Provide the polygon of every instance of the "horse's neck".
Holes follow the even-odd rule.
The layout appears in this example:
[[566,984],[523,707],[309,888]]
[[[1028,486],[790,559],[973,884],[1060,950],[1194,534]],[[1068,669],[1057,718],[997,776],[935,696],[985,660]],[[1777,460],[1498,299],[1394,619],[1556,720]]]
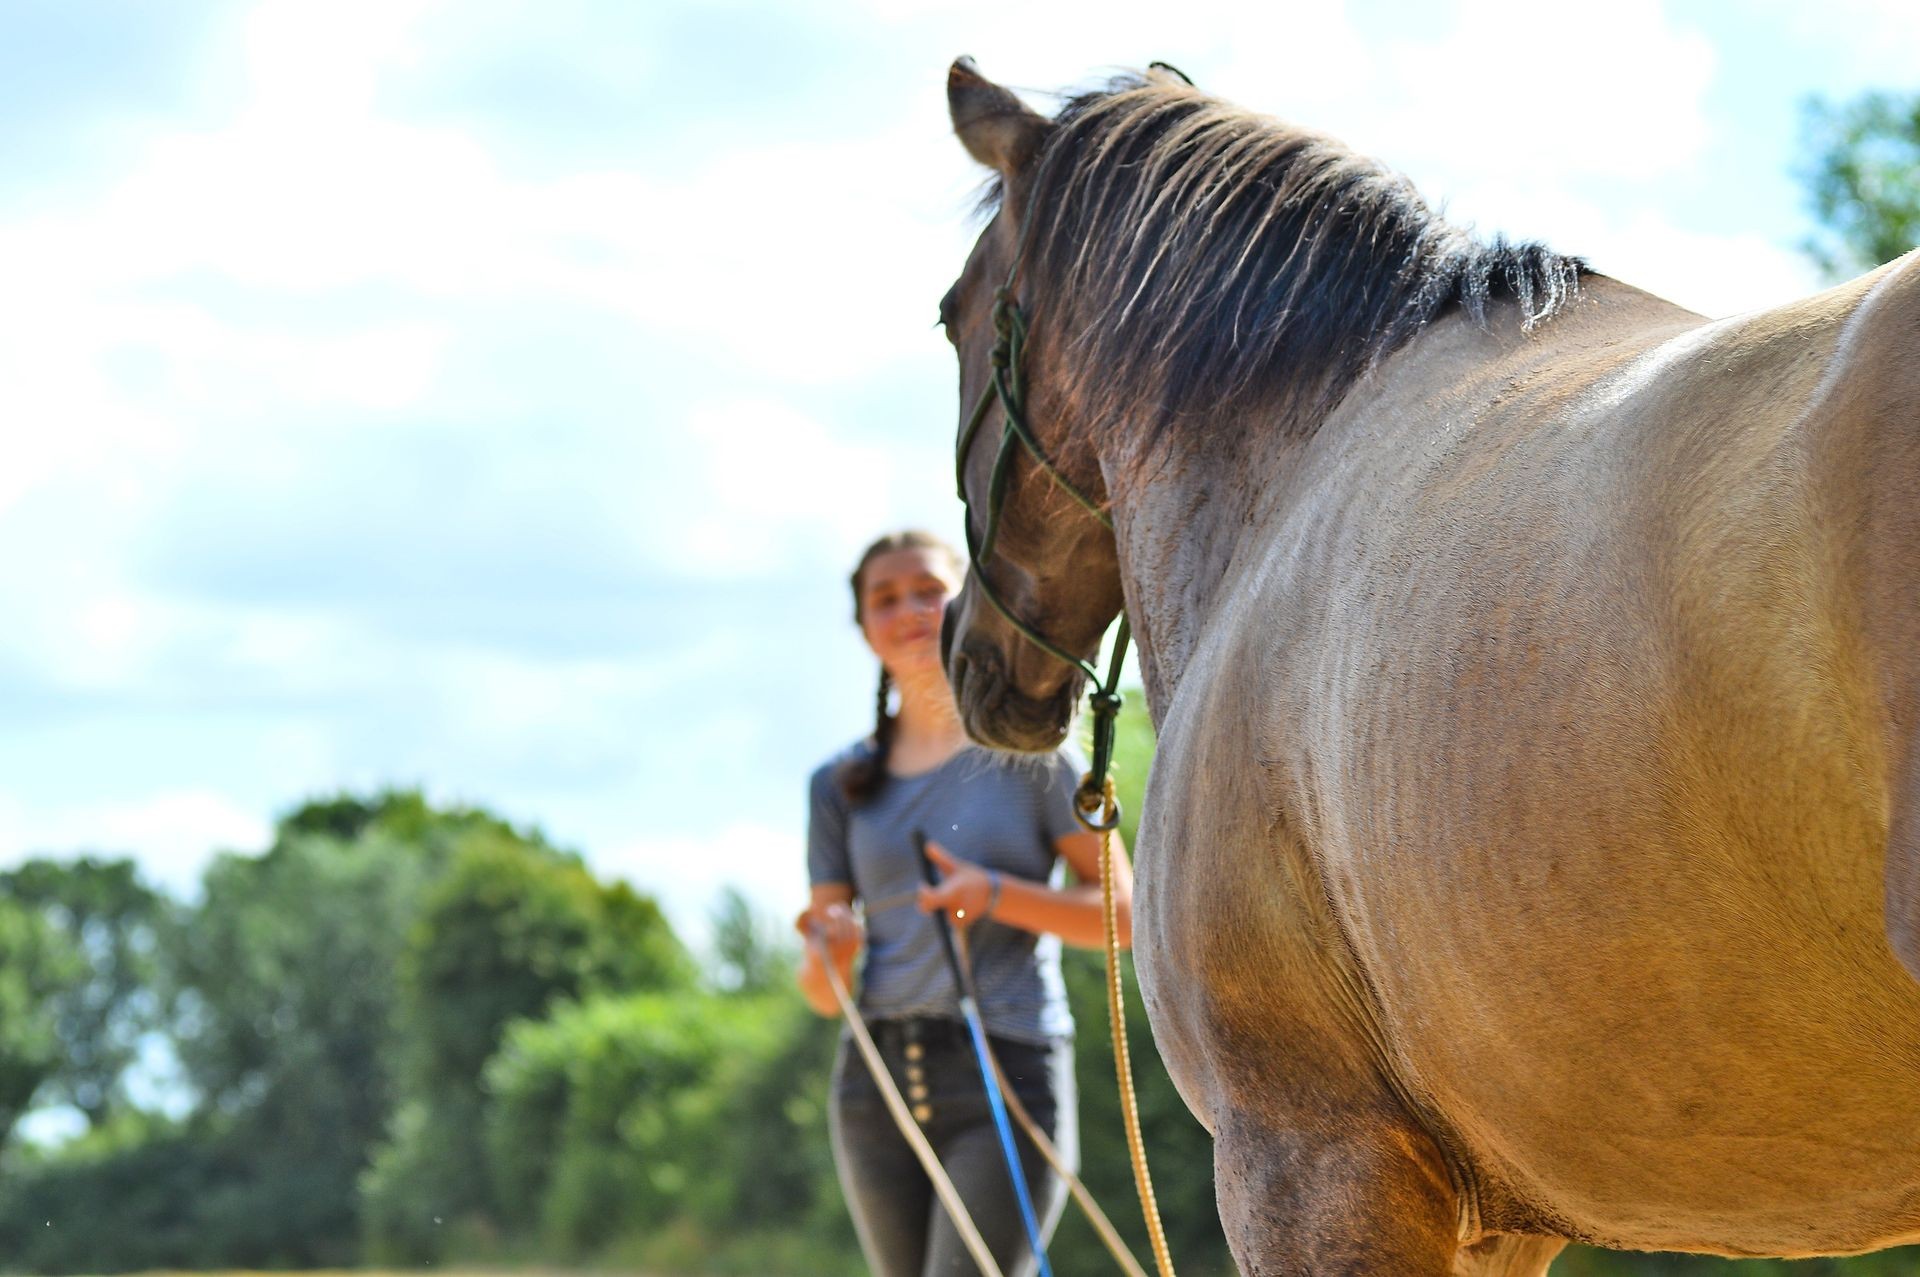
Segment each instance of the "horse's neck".
[[1276,476],[1285,475],[1302,442],[1235,422],[1163,441],[1145,459],[1122,466],[1129,477],[1114,488],[1120,561],[1149,704],[1157,721],[1174,692],[1210,619],[1227,600],[1235,557],[1249,528],[1261,526],[1266,505],[1280,498]]

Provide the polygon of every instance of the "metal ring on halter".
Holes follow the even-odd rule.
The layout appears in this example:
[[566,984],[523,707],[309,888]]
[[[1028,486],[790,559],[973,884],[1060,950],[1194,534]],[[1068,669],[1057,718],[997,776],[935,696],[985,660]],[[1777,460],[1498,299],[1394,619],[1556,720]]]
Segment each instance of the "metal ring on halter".
[[1101,791],[1089,793],[1085,782],[1094,779],[1089,772],[1081,790],[1076,792],[1074,806],[1075,818],[1090,832],[1103,833],[1117,829],[1121,823],[1122,806],[1108,783]]

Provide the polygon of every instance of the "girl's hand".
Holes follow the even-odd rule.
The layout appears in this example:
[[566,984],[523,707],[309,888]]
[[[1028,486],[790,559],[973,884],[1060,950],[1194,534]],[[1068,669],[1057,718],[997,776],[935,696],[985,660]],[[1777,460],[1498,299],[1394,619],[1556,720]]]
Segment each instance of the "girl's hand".
[[830,956],[837,965],[842,965],[856,956],[863,942],[863,929],[849,904],[835,902],[818,909],[810,908],[801,912],[796,920],[796,929],[804,938],[819,935],[826,945]]
[[954,857],[936,843],[929,841],[926,846],[928,856],[941,874],[941,881],[935,886],[922,885],[917,891],[917,904],[922,912],[946,911],[957,925],[967,926],[988,916],[994,895],[995,875],[977,864]]

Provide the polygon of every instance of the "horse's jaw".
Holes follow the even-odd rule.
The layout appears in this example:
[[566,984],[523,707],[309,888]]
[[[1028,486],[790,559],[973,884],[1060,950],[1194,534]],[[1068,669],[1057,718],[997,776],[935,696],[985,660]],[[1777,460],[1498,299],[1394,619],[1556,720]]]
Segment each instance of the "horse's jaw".
[[1057,749],[1068,733],[1082,678],[1067,678],[1051,695],[1036,698],[1025,693],[1008,677],[1005,656],[997,646],[976,640],[965,642],[949,656],[949,676],[962,722],[970,738],[991,748],[1026,753],[1046,753]]

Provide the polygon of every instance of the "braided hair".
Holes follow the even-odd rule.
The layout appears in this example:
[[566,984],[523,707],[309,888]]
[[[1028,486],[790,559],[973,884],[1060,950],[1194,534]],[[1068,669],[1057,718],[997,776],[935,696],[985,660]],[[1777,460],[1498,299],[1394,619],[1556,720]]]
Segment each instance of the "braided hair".
[[[883,664],[879,672],[875,726],[871,738],[872,751],[855,755],[842,764],[834,776],[845,797],[856,806],[874,799],[888,778],[888,761],[898,721],[891,705],[893,683]],[[863,621],[863,577],[872,559],[905,549],[928,549],[944,555],[959,576],[964,565],[952,547],[932,532],[911,529],[884,535],[870,544],[863,552],[850,579],[854,602],[854,619],[857,625]]]

